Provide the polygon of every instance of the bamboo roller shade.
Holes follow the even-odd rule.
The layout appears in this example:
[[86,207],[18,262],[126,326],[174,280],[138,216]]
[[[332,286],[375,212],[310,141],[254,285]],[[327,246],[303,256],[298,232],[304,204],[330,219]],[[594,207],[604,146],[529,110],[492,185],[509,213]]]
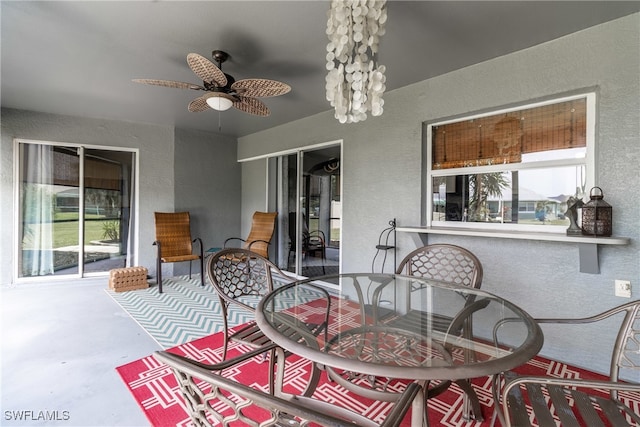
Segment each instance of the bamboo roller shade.
[[502,114],[457,122],[433,127],[432,131],[433,169],[442,169],[521,162],[521,154],[586,146],[586,99],[578,99],[549,105],[514,111]]
[[[74,187],[79,187],[79,175],[80,171],[79,156],[55,150],[53,150],[53,166],[50,167],[49,173],[38,174],[34,177],[25,177],[25,182],[59,185]],[[122,183],[122,167],[119,163],[114,163],[92,158],[85,158],[85,181],[84,183],[86,188],[113,190],[120,191]],[[28,158],[28,152],[25,152],[24,164],[36,164],[36,160]],[[41,168],[46,168],[42,164]]]

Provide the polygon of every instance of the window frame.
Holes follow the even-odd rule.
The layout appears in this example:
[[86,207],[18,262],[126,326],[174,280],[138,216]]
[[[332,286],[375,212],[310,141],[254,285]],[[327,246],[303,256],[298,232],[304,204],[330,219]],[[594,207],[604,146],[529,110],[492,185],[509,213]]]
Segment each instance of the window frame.
[[[448,118],[425,122],[423,126],[424,156],[423,199],[422,206],[424,210],[422,217],[423,225],[432,228],[457,228],[475,230],[495,230],[500,231],[565,233],[567,225],[541,225],[509,223],[446,221],[433,220],[434,203],[433,198],[433,177],[454,177],[460,175],[466,175],[547,168],[566,166],[584,166],[585,172],[585,187],[588,197],[588,189],[595,185],[595,149],[596,127],[596,93],[592,91],[569,95],[559,96],[540,101],[524,103],[485,112],[466,114]],[[433,136],[432,127],[438,126],[526,109],[539,107],[569,101],[578,99],[586,99],[586,149],[584,158],[554,160],[534,161],[523,163],[514,163],[473,166],[445,169],[432,169],[433,149],[432,142]]]

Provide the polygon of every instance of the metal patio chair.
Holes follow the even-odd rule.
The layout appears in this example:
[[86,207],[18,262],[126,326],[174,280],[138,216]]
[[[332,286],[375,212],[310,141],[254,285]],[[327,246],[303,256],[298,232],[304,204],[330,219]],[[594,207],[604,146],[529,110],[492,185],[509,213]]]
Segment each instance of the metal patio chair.
[[356,426],[371,427],[375,426],[390,427],[399,426],[408,410],[415,404],[414,410],[424,410],[420,406],[422,389],[415,383],[409,384],[382,423],[377,423],[362,415],[332,403],[312,398],[282,392],[283,371],[279,369],[277,386],[275,394],[270,394],[224,377],[219,371],[235,365],[265,351],[275,350],[282,357],[282,350],[274,345],[270,345],[219,364],[208,365],[171,353],[162,351],[154,353],[157,359],[170,366],[177,380],[194,425],[200,427],[211,427],[215,424],[226,426],[234,422],[252,426],[296,426],[316,425],[338,427]]
[[[483,267],[478,258],[470,251],[462,247],[450,244],[432,244],[418,248],[406,255],[397,268],[396,274],[401,274],[425,278],[480,289],[483,276]],[[452,332],[450,328],[454,319],[446,317],[435,318],[431,316],[428,320],[422,319],[421,313],[411,312],[406,316],[393,323],[394,326],[403,327],[414,327],[425,321],[438,323],[440,332]],[[479,420],[483,419],[481,407],[476,394],[473,390],[470,380],[457,380],[456,384],[466,392],[464,413],[474,419]],[[428,390],[427,396],[431,397],[443,393],[450,385],[451,381],[443,381]],[[458,331],[470,339],[472,332],[471,315],[465,319],[464,325],[460,323]],[[475,301],[468,301],[469,306]],[[472,353],[467,357],[473,357]]]
[[[407,255],[396,268],[396,274],[414,276],[476,288],[480,288],[483,275],[482,265],[476,256],[465,248],[448,244],[434,244],[418,248]],[[474,312],[483,308],[483,302],[470,299],[466,302],[467,308],[454,318],[441,316],[436,318],[431,312],[426,319],[420,311],[410,310],[401,317],[390,316],[390,321],[382,320],[385,326],[409,331],[430,329],[421,327],[422,324],[437,324],[436,329],[448,335],[461,334],[470,339],[472,332],[471,318]],[[338,371],[331,368],[326,369],[330,378],[346,387],[351,387],[360,394],[381,400],[393,399],[393,394],[385,390],[394,379],[365,376],[370,387],[366,387],[360,379],[364,378],[361,374],[345,371]],[[454,381],[465,393],[463,417],[478,420],[483,420],[482,410],[477,396],[471,385],[470,380],[463,379]],[[451,381],[437,381],[425,387],[425,396],[428,398],[437,396],[449,388]],[[379,292],[383,287],[377,287],[378,291],[372,295],[373,306],[379,306]],[[472,352],[468,351],[465,357],[474,358]],[[357,381],[361,384],[354,387],[350,384]],[[444,352],[449,351],[445,347]]]
[[[255,311],[259,300],[274,289],[274,286],[292,282],[296,279],[281,270],[266,258],[246,249],[229,248],[220,251],[209,258],[206,271],[210,281],[217,292],[222,310],[223,324],[223,359],[226,359],[230,340],[255,348],[259,348],[271,344],[271,340],[266,337],[255,322]],[[254,315],[253,319],[237,329],[232,329],[229,324],[229,308],[232,305],[250,314]],[[324,317],[317,323],[305,325],[310,335],[314,336],[326,331],[328,322],[330,302],[326,302],[327,310]],[[319,379],[320,371],[315,366],[312,370],[308,388],[308,394],[312,393]],[[270,369],[270,386],[273,387],[273,376],[275,359],[272,354],[269,359]],[[329,301],[329,294],[325,292],[324,297]]]
[[[576,378],[563,379],[546,376],[520,376],[512,372],[494,376],[492,389],[495,405],[491,426],[498,416],[503,427],[533,425],[534,421],[540,427],[554,426],[575,427],[585,425],[596,427],[608,425],[617,427],[640,426],[640,415],[629,402],[622,399],[621,392],[640,394],[640,357],[640,300],[636,300],[590,317],[575,319],[535,319],[539,323],[562,324],[588,324],[601,321],[617,314],[624,314],[612,352],[609,376],[607,381]],[[628,373],[636,382],[620,381],[620,371]]]

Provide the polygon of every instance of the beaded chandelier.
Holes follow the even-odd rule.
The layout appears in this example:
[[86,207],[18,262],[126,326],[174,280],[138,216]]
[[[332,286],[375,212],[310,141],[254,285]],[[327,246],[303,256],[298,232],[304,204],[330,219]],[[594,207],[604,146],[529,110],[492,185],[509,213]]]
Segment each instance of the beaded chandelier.
[[382,96],[385,90],[385,66],[377,63],[378,46],[380,38],[385,32],[385,24],[387,19],[386,0],[332,0],[331,7],[328,13],[327,32],[330,41],[327,46],[327,56],[326,97],[335,111],[335,117],[342,123],[360,122],[366,119],[368,110],[374,116],[380,116],[383,111],[383,102]]

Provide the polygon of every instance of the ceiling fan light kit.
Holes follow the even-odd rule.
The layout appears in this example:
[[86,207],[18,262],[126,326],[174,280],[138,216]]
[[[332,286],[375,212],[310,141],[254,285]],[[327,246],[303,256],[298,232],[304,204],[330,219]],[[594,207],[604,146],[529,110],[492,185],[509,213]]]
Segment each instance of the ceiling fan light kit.
[[225,111],[231,108],[235,99],[230,95],[220,92],[215,92],[208,95],[206,102],[209,106],[211,108],[218,111]]
[[199,112],[211,109],[219,111],[225,111],[233,107],[241,111],[251,114],[264,117],[270,115],[268,107],[256,98],[279,96],[287,93],[291,90],[290,86],[282,82],[266,79],[248,79],[236,80],[230,75],[222,72],[222,63],[230,58],[229,54],[220,50],[214,50],[211,55],[218,65],[196,53],[188,53],[187,58],[187,64],[195,74],[201,78],[203,82],[202,86],[196,84],[166,80],[150,79],[133,79],[134,82],[144,84],[175,88],[205,91],[205,94],[191,101],[188,106],[189,112]]
[[382,96],[385,90],[385,66],[377,63],[379,38],[385,34],[385,24],[387,19],[386,0],[332,0],[328,16],[326,32],[330,41],[327,46],[327,56],[326,97],[335,111],[335,117],[342,123],[350,123],[366,120],[368,110],[374,116],[382,115],[384,102]]

